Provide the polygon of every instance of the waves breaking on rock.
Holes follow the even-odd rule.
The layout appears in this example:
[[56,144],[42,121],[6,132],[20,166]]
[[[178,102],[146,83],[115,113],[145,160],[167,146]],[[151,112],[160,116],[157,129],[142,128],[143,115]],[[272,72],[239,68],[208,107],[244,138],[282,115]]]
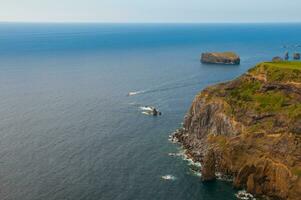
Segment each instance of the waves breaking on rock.
[[[187,166],[188,165],[190,170],[193,174],[193,175],[201,177],[201,168],[202,166],[200,162],[196,161],[194,161],[190,155],[186,152],[188,151],[181,147],[178,153],[170,153],[167,155],[175,157],[179,157],[183,160],[187,162]],[[172,135],[170,135],[168,140],[173,143],[178,143],[178,141],[176,137],[173,137],[173,133]]]
[[235,195],[237,199],[242,200],[256,200],[256,198],[251,194],[247,192],[245,191],[247,190],[241,190],[239,191],[238,191]]
[[[178,153],[168,153],[169,156],[177,157],[181,157],[183,160],[187,162],[187,166],[188,165],[190,170],[194,176],[202,177],[201,171],[202,165],[200,162],[194,161],[190,155],[188,153],[183,147],[180,147],[180,149]],[[239,200],[256,200],[256,199],[253,195],[249,193],[245,190],[239,190],[235,195],[235,197]],[[217,180],[222,181],[231,182],[233,181],[233,177],[231,176],[227,176],[221,173],[217,172],[216,171],[216,176]],[[179,142],[177,138],[173,136],[175,135],[174,134],[178,132],[180,129],[176,131],[173,134],[169,135],[169,141],[175,144],[178,144]]]
[[161,179],[166,180],[172,180],[170,181],[176,180],[176,177],[172,175],[168,175],[170,174],[162,176],[161,175]]

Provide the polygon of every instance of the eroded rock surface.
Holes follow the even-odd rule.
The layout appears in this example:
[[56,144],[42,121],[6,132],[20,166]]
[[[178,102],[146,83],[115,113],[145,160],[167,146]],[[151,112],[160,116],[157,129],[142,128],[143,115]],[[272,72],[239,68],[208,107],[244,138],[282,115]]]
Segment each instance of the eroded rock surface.
[[174,135],[183,146],[187,149],[188,153],[193,159],[202,163],[202,179],[207,181],[215,179],[215,172],[234,177],[233,186],[240,188],[246,188],[248,192],[257,195],[265,195],[273,199],[280,199],[299,200],[301,196],[301,74],[301,62],[296,62],[260,63],[240,77],[232,81],[209,87],[196,96],[185,118],[183,128]]
[[294,53],[293,58],[295,60],[300,60],[301,56],[301,54],[299,53]]
[[281,57],[277,56],[275,57],[273,57],[272,62],[282,62],[283,60]]

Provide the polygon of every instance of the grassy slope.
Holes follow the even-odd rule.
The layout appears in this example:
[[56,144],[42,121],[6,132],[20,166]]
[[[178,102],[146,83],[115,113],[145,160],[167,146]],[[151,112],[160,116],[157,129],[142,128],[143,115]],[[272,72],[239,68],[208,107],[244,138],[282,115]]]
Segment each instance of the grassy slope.
[[[286,132],[288,129],[277,129],[275,123],[277,121],[285,122],[281,126],[289,126],[294,123],[299,123],[301,119],[301,99],[292,92],[288,92],[285,90],[273,89],[275,90],[264,91],[262,88],[268,84],[293,85],[301,90],[301,78],[301,62],[282,62],[276,63],[268,62],[259,64],[255,67],[249,70],[248,74],[254,77],[266,77],[263,79],[254,79],[247,77],[238,78],[232,86],[227,85],[223,90],[219,90],[221,87],[213,87],[212,90],[214,95],[221,96],[227,103],[228,107],[226,111],[235,118],[243,121],[247,121],[245,117],[248,113],[255,115],[265,115],[270,114],[274,117],[269,117],[247,126],[246,133],[251,133],[252,136],[263,131],[273,134]],[[216,136],[218,137],[209,138],[212,143],[216,143],[225,149],[226,147],[225,137],[221,136]],[[297,165],[292,169],[292,173],[300,177],[301,175],[301,167]],[[253,145],[260,147],[266,145],[261,143],[266,141],[260,138],[255,141],[252,141]],[[269,142],[273,142],[273,137],[269,140]],[[241,158],[242,159],[241,163],[246,162]]]
[[[267,63],[262,63],[249,70],[249,73],[255,77],[265,77],[265,81],[259,80],[244,79],[240,81],[238,86],[226,92],[226,100],[232,110],[231,111],[234,116],[241,114],[240,112],[252,112],[255,114],[272,114],[276,116],[262,120],[257,123],[253,124],[248,128],[248,132],[254,133],[263,130],[268,130],[273,132],[275,125],[275,118],[277,118],[287,122],[287,126],[293,123],[299,123],[301,118],[301,99],[296,98],[296,94],[277,89],[268,91],[262,91],[262,87],[267,84],[274,84],[293,85],[301,90],[301,62],[281,62],[275,63],[269,62]],[[301,167],[296,166],[292,170],[293,175],[301,176]]]
[[[234,121],[244,125],[242,132],[238,135],[232,136],[213,134],[209,133],[206,139],[211,148],[214,148],[216,155],[223,155],[219,165],[220,170],[226,169],[237,174],[246,165],[252,165],[259,169],[264,167],[257,163],[272,161],[268,168],[274,173],[262,174],[261,178],[268,177],[271,182],[265,181],[265,186],[279,188],[285,190],[289,190],[290,199],[298,199],[300,192],[298,188],[301,184],[301,169],[300,152],[301,136],[300,131],[295,131],[294,128],[301,124],[301,62],[267,62],[259,64],[248,71],[248,73],[232,81],[212,86],[209,87],[197,96],[198,100],[206,99],[205,103],[223,102],[223,112],[230,116]],[[274,172],[281,173],[288,169],[294,178],[284,175],[283,177],[276,180]],[[263,183],[257,183],[258,186]]]
[[212,53],[212,54],[218,57],[226,57],[233,58],[237,58],[237,55],[235,53],[231,52],[221,52],[223,53],[217,52],[216,52]]
[[282,62],[268,62],[262,63],[258,65],[250,70],[249,69],[249,73],[255,75],[264,74],[266,75],[267,81],[280,82],[296,82],[301,83],[301,62],[295,61],[286,61]]
[[[275,90],[265,90],[262,88],[268,84],[279,84],[283,85],[292,84],[301,84],[301,62],[281,62],[277,63],[262,63],[249,70],[248,74],[255,77],[259,77],[258,79],[242,78],[236,80],[235,86],[218,92],[219,93],[223,93],[224,98],[229,105],[226,111],[227,112],[232,115],[240,118],[244,118],[245,114],[249,113],[253,115],[275,115],[289,123],[294,123],[301,119],[301,101],[297,98],[293,92],[289,92],[285,90],[273,89]],[[254,124],[249,127],[251,132],[263,129],[268,130],[273,128],[275,119],[273,118],[268,118],[266,119],[259,122],[261,123]],[[266,81],[260,80],[261,76]]]

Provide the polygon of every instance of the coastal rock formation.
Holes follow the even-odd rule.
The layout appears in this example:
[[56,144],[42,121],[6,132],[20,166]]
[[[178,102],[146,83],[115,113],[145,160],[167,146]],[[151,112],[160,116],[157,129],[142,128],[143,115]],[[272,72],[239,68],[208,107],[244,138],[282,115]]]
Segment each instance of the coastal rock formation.
[[217,52],[213,52],[211,53],[202,53],[201,58],[201,62],[203,63],[220,64],[229,64],[236,65],[240,64],[240,57],[234,53],[232,52],[225,52],[221,53]]
[[174,136],[183,146],[194,160],[202,163],[202,179],[207,181],[215,179],[215,173],[233,177],[233,185],[238,188],[245,188],[249,192],[255,195],[264,195],[274,199],[298,200],[301,196],[301,62],[271,62],[259,64],[240,77],[232,81],[208,87],[196,96],[185,118],[183,126]]
[[204,162],[203,160],[204,165],[201,172],[202,172],[202,179],[203,181],[207,181],[214,180],[215,178],[215,172],[216,174],[215,167],[215,159],[214,150],[209,150],[207,154],[204,157]]
[[293,58],[295,60],[300,60],[301,56],[301,54],[299,53],[294,53]]
[[285,60],[289,60],[289,52],[287,50],[285,53]]
[[273,58],[272,61],[273,62],[280,62],[284,60],[280,57],[278,56],[277,56]]

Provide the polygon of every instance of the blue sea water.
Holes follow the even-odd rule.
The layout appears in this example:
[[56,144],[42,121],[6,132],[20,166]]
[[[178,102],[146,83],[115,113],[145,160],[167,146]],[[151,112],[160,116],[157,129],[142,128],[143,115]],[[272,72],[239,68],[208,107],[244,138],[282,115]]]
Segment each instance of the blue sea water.
[[[301,24],[52,24],[0,23],[0,200],[73,200],[77,199],[88,200],[222,200],[235,199],[235,192],[230,183],[218,181],[203,184],[182,158],[167,155],[179,151],[179,147],[168,142],[168,136],[179,127],[195,95],[206,86],[235,78],[260,61],[270,60],[274,56],[283,55],[285,51],[301,51]],[[204,65],[199,62],[200,53],[206,51],[229,51],[236,51],[241,57],[241,66]],[[145,116],[139,106],[151,105],[158,107],[164,114],[159,117]],[[168,174],[173,175],[176,180],[164,180],[160,177]],[[130,92],[141,91],[135,96],[126,96]]]

